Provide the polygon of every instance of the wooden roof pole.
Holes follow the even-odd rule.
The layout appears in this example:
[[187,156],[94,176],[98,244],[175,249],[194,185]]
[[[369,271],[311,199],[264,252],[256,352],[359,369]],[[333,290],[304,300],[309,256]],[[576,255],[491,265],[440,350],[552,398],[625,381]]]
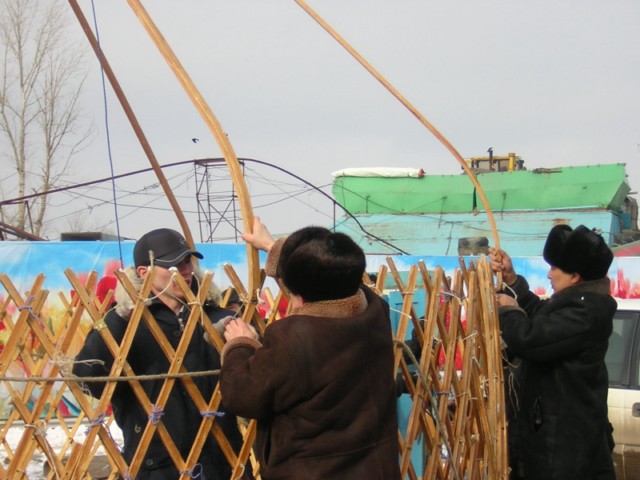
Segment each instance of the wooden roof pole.
[[497,249],[500,246],[498,233],[492,211],[483,189],[475,176],[459,153],[447,139],[403,96],[370,64],[341,36],[325,21],[312,9],[302,0],[295,0],[298,5],[302,8],[344,48],[395,97],[445,146],[453,155],[460,164],[470,179],[476,189],[486,211],[493,235],[494,245]]
[[100,47],[94,34],[90,26],[76,0],[69,0],[69,4],[74,12],[106,75],[141,145],[177,218],[184,235],[186,241],[191,248],[195,247],[193,237],[183,212],[173,192],[139,123],[118,81],[105,56],[104,52]]
[[[222,152],[233,181],[240,203],[245,231],[251,232],[253,228],[253,222],[254,216],[248,191],[239,162],[233,148],[220,124],[210,108],[161,33],[156,26],[139,0],[127,0],[133,10],[160,52],[209,128]],[[260,269],[258,251],[247,243],[248,281],[248,291],[252,303],[257,300],[257,290],[260,285]]]

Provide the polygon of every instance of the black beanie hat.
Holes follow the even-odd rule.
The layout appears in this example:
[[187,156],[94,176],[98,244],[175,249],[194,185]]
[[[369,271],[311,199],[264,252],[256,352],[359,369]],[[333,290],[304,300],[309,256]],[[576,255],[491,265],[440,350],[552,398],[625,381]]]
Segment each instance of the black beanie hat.
[[550,231],[543,250],[543,257],[550,265],[559,268],[567,273],[578,273],[585,280],[593,280],[602,278],[606,276],[613,259],[613,253],[607,245],[602,236],[582,225],[578,226],[575,230],[567,225],[556,225]]
[[366,258],[362,249],[347,235],[329,230],[323,227],[306,227],[295,232],[288,237],[283,245],[277,268],[277,274],[281,279],[286,287],[293,293],[301,296],[304,300],[309,302],[345,298],[356,294],[361,284],[366,265]]

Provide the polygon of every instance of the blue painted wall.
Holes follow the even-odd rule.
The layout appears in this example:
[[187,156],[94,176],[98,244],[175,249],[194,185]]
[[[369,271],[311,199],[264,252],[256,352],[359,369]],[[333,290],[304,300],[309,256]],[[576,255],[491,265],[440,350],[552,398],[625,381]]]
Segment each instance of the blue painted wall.
[[[490,245],[494,244],[493,237],[486,213],[475,214],[457,214],[387,215],[383,214],[367,215],[358,215],[357,219],[366,231],[396,246],[410,255],[451,256],[458,256],[458,239],[469,237],[487,237]],[[612,244],[615,235],[620,233],[622,218],[612,212],[604,210],[577,210],[493,212],[501,247],[513,256],[533,256],[541,254],[549,230],[557,223],[566,223],[574,227],[582,224],[590,228],[600,229],[608,244]],[[348,234],[369,254],[387,254],[398,253],[390,247],[363,232],[352,218],[343,217],[337,225],[336,230]]]

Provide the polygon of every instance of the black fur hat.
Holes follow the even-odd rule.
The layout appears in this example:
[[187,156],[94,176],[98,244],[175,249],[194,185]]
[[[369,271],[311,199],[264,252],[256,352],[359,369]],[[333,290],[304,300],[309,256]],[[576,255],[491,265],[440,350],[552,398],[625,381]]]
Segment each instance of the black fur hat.
[[331,231],[322,227],[306,227],[295,232],[288,237],[283,245],[277,268],[277,274],[282,280],[285,286],[293,293],[299,295],[306,301],[313,301],[330,300],[344,298],[354,295],[358,290],[361,284],[366,265],[366,257],[361,248],[347,235]]
[[613,253],[601,236],[583,225],[578,226],[575,230],[567,225],[556,225],[550,231],[543,250],[543,257],[550,265],[559,268],[567,273],[578,273],[585,280],[593,280],[602,278],[606,276],[613,259]]

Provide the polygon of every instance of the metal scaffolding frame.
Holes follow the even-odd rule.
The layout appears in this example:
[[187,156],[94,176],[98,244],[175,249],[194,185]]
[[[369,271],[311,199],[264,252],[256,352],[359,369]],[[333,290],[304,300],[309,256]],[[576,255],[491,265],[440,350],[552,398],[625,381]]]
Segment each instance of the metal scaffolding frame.
[[[242,220],[240,210],[237,204],[238,199],[233,182],[230,176],[224,158],[211,158],[194,161],[194,177],[196,184],[196,195],[198,222],[201,243],[225,242],[239,242],[241,238],[241,224]],[[242,169],[244,176],[244,162],[240,161]]]

